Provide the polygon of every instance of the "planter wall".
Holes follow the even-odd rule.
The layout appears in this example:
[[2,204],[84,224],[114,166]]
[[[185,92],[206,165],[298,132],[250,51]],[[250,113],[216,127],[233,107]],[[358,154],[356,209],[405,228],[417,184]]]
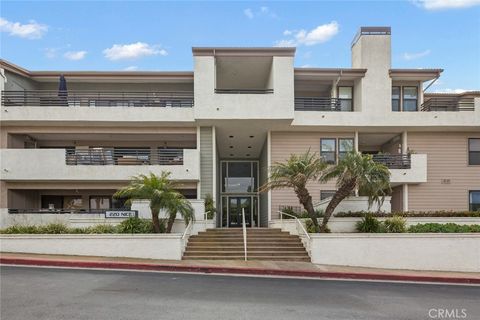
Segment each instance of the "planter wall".
[[77,235],[0,235],[0,252],[7,252],[70,255],[89,256],[118,257],[155,259],[176,260],[181,260],[183,245],[182,234],[140,235],[114,234],[104,234],[94,235],[81,234]]
[[399,269],[449,271],[472,272],[480,272],[480,234],[431,234],[315,234],[311,234],[310,251],[312,262],[318,264]]

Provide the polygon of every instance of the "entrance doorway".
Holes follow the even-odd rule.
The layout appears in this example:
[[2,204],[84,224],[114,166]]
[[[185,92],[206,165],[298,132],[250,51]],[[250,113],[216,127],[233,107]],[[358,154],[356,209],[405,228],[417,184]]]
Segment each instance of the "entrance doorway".
[[246,211],[245,212],[245,223],[247,227],[251,227],[252,217],[252,208],[251,197],[228,197],[229,206],[228,210],[229,214],[229,222],[228,227],[242,227],[242,210]]

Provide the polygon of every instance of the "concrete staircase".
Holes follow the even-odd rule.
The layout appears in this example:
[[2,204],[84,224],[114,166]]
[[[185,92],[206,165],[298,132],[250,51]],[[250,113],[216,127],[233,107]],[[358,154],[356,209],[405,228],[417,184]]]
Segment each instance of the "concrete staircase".
[[[287,261],[311,261],[299,237],[290,234],[279,229],[261,228],[249,228],[247,231],[247,252],[248,260],[264,260]],[[233,228],[229,229],[209,229],[196,235],[190,237],[182,259],[186,260],[244,260],[244,254],[243,230],[239,228]]]

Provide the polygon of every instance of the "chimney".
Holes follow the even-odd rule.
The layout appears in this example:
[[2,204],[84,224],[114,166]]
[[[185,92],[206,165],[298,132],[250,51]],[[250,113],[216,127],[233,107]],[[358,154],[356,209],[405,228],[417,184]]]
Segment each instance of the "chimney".
[[391,97],[391,79],[389,73],[391,66],[391,27],[361,27],[353,40],[351,49],[352,51],[352,68],[356,68],[367,69],[367,73],[363,79],[358,82],[358,89],[361,93],[359,99],[360,109],[375,112],[379,112],[390,111]]

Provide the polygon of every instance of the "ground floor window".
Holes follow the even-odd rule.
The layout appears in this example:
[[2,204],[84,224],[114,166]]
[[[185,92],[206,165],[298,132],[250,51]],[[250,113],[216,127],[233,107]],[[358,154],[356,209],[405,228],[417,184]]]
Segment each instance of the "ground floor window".
[[111,204],[111,200],[112,200],[111,196],[90,196],[90,202],[89,200],[90,205],[90,209],[95,209],[93,210],[100,209],[108,209],[112,207]]
[[320,192],[320,200],[322,200],[333,197],[333,195],[334,195],[336,191],[334,190],[324,190]]
[[472,211],[480,211],[480,190],[476,190],[474,191],[470,191],[469,196],[469,210]]

